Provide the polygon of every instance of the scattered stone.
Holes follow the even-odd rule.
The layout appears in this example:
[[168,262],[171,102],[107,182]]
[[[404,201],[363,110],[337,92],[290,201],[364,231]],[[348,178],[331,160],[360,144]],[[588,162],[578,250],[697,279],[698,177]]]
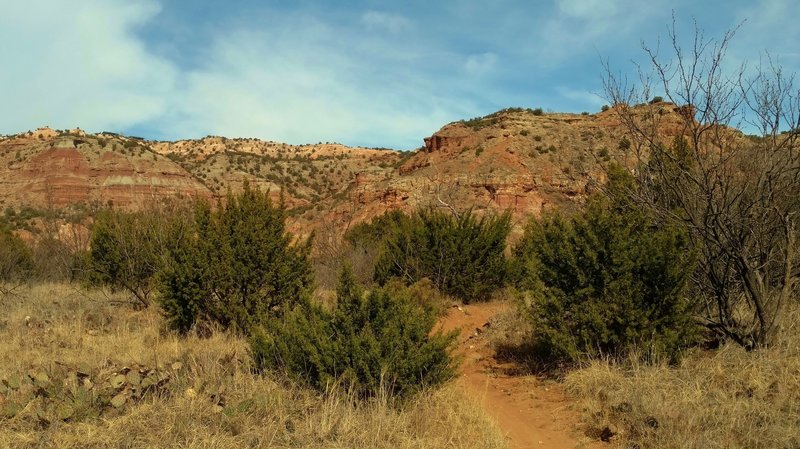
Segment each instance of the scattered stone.
[[601,441],[608,442],[610,442],[615,435],[617,434],[617,430],[615,426],[611,425],[609,425],[602,429],[600,433],[600,437]]
[[647,416],[644,421],[647,426],[651,428],[656,429],[659,427],[659,423],[656,418],[652,416]]

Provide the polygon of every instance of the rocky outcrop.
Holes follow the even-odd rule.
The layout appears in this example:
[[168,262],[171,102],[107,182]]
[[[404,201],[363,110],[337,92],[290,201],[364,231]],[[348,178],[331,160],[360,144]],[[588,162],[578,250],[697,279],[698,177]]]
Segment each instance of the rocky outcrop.
[[601,182],[604,176],[602,165],[610,159],[624,157],[620,147],[621,125],[610,116],[566,114],[538,115],[526,110],[500,111],[485,118],[449,124],[424,140],[425,148],[412,156],[400,167],[397,177],[386,182],[395,190],[406,192],[404,203],[395,206],[411,209],[420,205],[440,203],[441,199],[458,207],[471,207],[481,210],[509,210],[521,219],[528,215],[536,215],[548,208],[577,207],[586,197],[595,183]]
[[438,153],[455,151],[462,147],[465,141],[469,140],[473,133],[468,129],[457,123],[446,126],[436,133],[429,137],[423,139],[425,152],[430,153]]
[[143,146],[129,144],[123,141],[81,136],[53,136],[41,139],[37,134],[30,137],[20,136],[0,142],[0,200],[6,207],[23,206],[38,208],[58,208],[79,203],[113,204],[120,207],[138,208],[160,198],[177,196],[194,197],[210,197],[209,190],[181,167],[165,157],[157,155]]

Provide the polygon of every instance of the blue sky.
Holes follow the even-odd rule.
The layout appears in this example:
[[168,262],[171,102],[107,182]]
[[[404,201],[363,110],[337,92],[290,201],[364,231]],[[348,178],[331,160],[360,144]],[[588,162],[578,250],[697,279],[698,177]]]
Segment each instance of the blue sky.
[[12,133],[44,126],[115,131],[156,139],[194,138],[209,135],[262,138],[298,144],[331,141],[354,145],[412,149],[446,123],[516,106],[573,112],[596,111],[606,102],[601,98],[601,58],[607,58],[613,68],[626,72],[642,56],[641,42],[653,43],[664,36],[674,10],[680,29],[691,29],[693,18],[712,37],[746,19],[729,52],[731,62],[756,61],[765,49],[791,71],[800,69],[800,27],[796,26],[800,3],[796,0],[714,1],[614,0],[377,1],[343,1],[79,0],[28,0],[21,2],[4,1],[0,13],[0,133]]

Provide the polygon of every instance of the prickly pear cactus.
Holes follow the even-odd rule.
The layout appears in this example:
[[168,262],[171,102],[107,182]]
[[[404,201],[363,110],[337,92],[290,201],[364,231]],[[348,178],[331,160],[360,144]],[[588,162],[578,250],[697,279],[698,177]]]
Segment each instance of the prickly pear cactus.
[[164,391],[170,382],[174,370],[159,370],[140,365],[118,367],[113,365],[102,369],[92,369],[87,366],[71,366],[57,362],[48,369],[34,368],[23,374],[16,374],[0,379],[0,421],[17,419],[32,420],[44,425],[56,422],[72,422],[95,418],[106,415],[122,413],[126,408],[148,396]]

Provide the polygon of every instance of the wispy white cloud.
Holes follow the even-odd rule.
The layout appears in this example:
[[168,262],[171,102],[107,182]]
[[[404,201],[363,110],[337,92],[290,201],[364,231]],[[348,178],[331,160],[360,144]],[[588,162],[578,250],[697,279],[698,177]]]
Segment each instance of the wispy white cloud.
[[563,16],[584,20],[596,20],[605,17],[613,16],[617,14],[623,2],[616,0],[556,0],[556,6],[558,10]]
[[800,14],[800,3],[795,0],[757,0],[739,12],[738,17],[738,22],[744,22],[740,32],[733,44],[733,50],[739,58],[752,60],[765,51],[796,70],[800,68],[800,49],[797,44],[800,40],[800,30],[797,26],[797,19]]
[[[217,134],[236,136],[254,136],[296,143],[331,141],[369,145],[396,145],[406,149],[418,146],[423,138],[447,121],[460,117],[471,108],[467,100],[449,98],[448,93],[437,88],[439,74],[414,68],[401,70],[393,59],[394,42],[375,40],[362,44],[359,35],[311,19],[302,19],[269,29],[243,29],[217,36],[205,56],[206,63],[187,74],[173,115],[168,121],[180,135]],[[414,59],[407,51],[403,59]],[[299,28],[303,33],[289,33]]]
[[599,92],[595,92],[588,90],[574,88],[566,86],[558,86],[554,90],[562,97],[577,105],[580,105],[586,107],[594,107],[598,108],[608,102],[601,96]]
[[362,22],[369,30],[386,31],[393,33],[397,33],[409,30],[412,26],[412,22],[405,17],[397,14],[392,14],[371,10],[365,12],[361,17]]
[[[20,131],[45,124],[60,128],[78,126],[93,130],[143,130],[163,138],[197,137],[207,134],[257,137],[299,143],[336,140],[344,143],[411,148],[444,123],[510,106],[546,107],[561,110],[591,110],[603,102],[591,92],[599,81],[599,55],[612,57],[612,64],[625,64],[639,52],[640,38],[652,43],[668,22],[673,6],[680,21],[700,10],[717,27],[713,6],[697,6],[688,0],[555,0],[535,3],[518,0],[498,0],[494,3],[459,0],[437,3],[415,0],[386,11],[369,0],[331,8],[326,2],[299,2],[292,6],[252,1],[247,10],[234,8],[225,17],[206,17],[208,6],[187,12],[196,4],[190,1],[128,0],[28,0],[4,4],[0,22],[0,102],[0,133]],[[725,10],[727,18],[749,18],[732,49],[732,56],[753,59],[753,49],[769,48],[784,63],[797,60],[800,29],[793,25],[800,9],[796,0],[758,0],[755,5],[736,0]],[[143,34],[156,23],[163,34]]]
[[645,24],[652,21],[655,17],[669,15],[669,8],[667,0],[655,0],[644,2],[637,0],[555,0],[555,13],[539,27],[539,41],[535,51],[544,66],[554,66],[568,60],[584,57],[588,54],[596,57],[600,44],[607,46],[616,42],[638,42],[642,36],[637,34]]
[[468,55],[464,67],[468,74],[477,76],[484,75],[492,71],[497,63],[498,59],[497,54],[490,52]]
[[168,97],[174,86],[177,70],[173,64],[148,52],[133,32],[159,12],[159,5],[150,1],[130,2],[119,0],[87,0],[79,2],[67,2],[55,0],[30,0],[23,2],[5,2],[0,19],[0,60],[5,62],[0,74],[0,132],[15,132],[45,124],[62,128],[78,126],[96,130],[126,126],[159,116],[168,109]]

